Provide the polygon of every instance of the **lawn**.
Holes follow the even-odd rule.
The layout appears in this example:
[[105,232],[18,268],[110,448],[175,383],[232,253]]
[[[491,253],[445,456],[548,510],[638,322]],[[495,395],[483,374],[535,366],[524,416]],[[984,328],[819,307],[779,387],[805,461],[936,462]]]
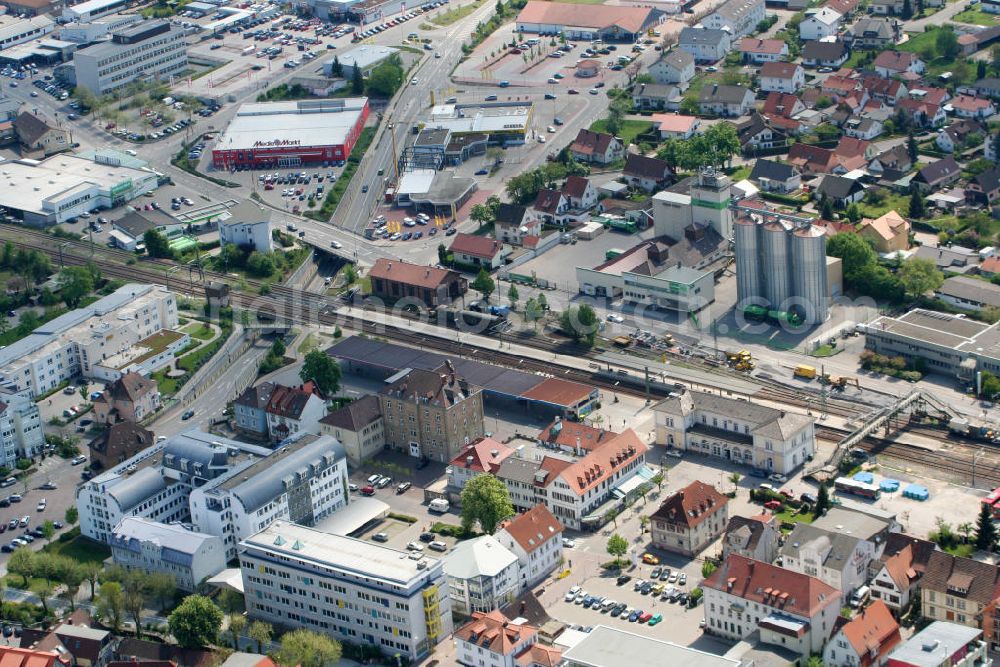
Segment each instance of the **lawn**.
[[892,210],[896,210],[901,215],[908,215],[909,211],[909,196],[903,194],[888,192],[884,198],[881,204],[868,204],[863,200],[858,203],[858,207],[864,217],[873,218],[877,218]]
[[314,334],[310,332],[307,335],[299,345],[297,349],[300,354],[304,355],[319,345]]
[[[621,130],[617,134],[623,141],[626,145],[635,141],[636,137],[650,130],[653,124],[649,121],[629,120],[623,120]],[[601,119],[594,122],[589,129],[595,132],[607,132],[606,127],[606,119]]]
[[745,165],[732,170],[728,175],[731,181],[735,183],[749,178],[752,170],[750,166]]
[[812,512],[802,513],[796,513],[795,510],[786,507],[786,509],[775,515],[779,521],[779,523],[812,523],[814,519]]
[[998,24],[996,15],[990,14],[977,9],[968,9],[954,16],[952,20],[956,22],[986,26],[993,26]]
[[825,344],[820,346],[811,352],[810,355],[818,358],[829,357],[839,353],[842,349],[829,344]]
[[182,329],[183,332],[188,334],[192,337],[203,341],[210,340],[214,335],[214,331],[208,324],[200,322],[195,322]]
[[110,549],[103,545],[96,543],[78,535],[78,536],[66,542],[62,542],[55,538],[51,544],[44,547],[46,552],[69,557],[80,563],[86,563],[90,562],[101,563],[111,555]]
[[431,23],[440,26],[448,26],[467,16],[481,7],[487,0],[477,0],[465,5],[460,5],[447,11],[434,16],[430,18]]
[[957,544],[956,546],[949,548],[945,548],[944,551],[954,556],[966,558],[971,558],[975,550],[975,546],[972,544]]
[[936,33],[933,29],[920,33],[907,33],[909,38],[905,43],[896,46],[896,50],[914,53],[920,53],[924,49],[928,48],[932,49],[936,49]]
[[167,369],[162,369],[151,374],[152,379],[157,382],[157,389],[162,396],[171,396],[175,394],[180,385],[178,379],[166,377]]

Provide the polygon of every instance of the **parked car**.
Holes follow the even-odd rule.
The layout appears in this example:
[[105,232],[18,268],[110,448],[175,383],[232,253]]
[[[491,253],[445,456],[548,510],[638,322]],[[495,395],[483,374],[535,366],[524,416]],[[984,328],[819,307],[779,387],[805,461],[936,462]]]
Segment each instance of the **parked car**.
[[398,484],[396,488],[396,493],[401,494],[408,490],[412,485],[412,483],[408,481],[405,481]]
[[387,542],[389,538],[388,534],[384,532],[379,532],[372,535],[371,540],[379,542]]

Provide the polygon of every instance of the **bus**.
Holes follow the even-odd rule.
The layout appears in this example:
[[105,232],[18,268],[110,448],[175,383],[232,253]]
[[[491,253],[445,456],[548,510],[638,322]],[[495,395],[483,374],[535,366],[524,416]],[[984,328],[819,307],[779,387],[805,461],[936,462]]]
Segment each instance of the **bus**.
[[994,519],[1000,519],[1000,486],[981,499],[982,503],[990,506]]
[[841,493],[850,494],[874,500],[880,498],[880,490],[877,485],[860,482],[850,478],[840,477],[835,480],[835,490]]

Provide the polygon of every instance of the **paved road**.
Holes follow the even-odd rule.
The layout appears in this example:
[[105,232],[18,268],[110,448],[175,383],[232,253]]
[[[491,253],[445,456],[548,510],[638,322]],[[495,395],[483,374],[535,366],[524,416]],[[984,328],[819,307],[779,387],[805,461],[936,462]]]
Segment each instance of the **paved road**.
[[939,26],[950,20],[957,14],[962,12],[967,4],[965,0],[948,4],[940,10],[930,15],[923,18],[903,22],[903,28],[904,32],[908,32],[919,33],[924,32],[927,26]]

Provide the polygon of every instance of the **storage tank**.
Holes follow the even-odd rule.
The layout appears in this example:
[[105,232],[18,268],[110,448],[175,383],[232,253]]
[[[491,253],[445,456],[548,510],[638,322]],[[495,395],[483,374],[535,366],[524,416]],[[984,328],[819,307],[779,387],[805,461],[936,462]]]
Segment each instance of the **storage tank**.
[[821,228],[810,224],[795,229],[792,235],[792,264],[793,292],[798,298],[796,307],[807,324],[821,323],[826,319],[829,307],[825,245],[826,240],[825,233]]
[[783,309],[785,300],[792,295],[791,288],[788,233],[786,228],[781,222],[773,221],[763,225],[761,245],[763,250],[762,266],[765,267],[764,292],[763,297],[769,301],[769,307],[773,309]]
[[738,302],[762,295],[761,274],[760,266],[761,262],[758,239],[759,226],[757,222],[748,217],[741,217],[735,221],[734,230],[734,236],[736,263],[737,291]]

